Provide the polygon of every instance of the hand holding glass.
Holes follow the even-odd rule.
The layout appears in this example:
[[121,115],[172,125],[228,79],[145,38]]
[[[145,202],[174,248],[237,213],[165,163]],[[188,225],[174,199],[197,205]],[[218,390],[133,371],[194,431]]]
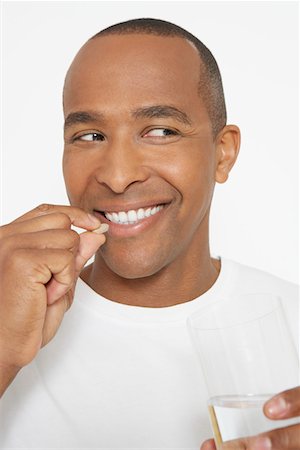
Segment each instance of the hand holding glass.
[[191,315],[188,320],[188,327],[196,350],[199,356],[209,395],[208,408],[217,448],[225,441],[256,434],[273,429],[286,426],[298,421],[294,419],[277,421],[269,420],[263,413],[263,405],[269,398],[278,393],[296,386],[299,382],[299,373],[297,353],[285,318],[280,299],[270,294],[248,294],[228,300],[221,300]]

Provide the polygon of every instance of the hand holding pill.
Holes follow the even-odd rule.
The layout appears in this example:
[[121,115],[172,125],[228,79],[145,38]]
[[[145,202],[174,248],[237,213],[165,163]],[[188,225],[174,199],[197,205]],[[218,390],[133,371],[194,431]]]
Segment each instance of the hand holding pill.
[[[41,347],[45,345],[53,338],[59,327],[65,313],[71,306],[76,282],[83,267],[105,241],[104,233],[108,228],[108,224],[101,224],[97,218],[76,207],[43,204],[8,224],[0,227],[0,271],[1,275],[0,292],[0,397],[20,369],[32,361]],[[87,231],[80,234],[71,229],[71,225],[82,228]]]

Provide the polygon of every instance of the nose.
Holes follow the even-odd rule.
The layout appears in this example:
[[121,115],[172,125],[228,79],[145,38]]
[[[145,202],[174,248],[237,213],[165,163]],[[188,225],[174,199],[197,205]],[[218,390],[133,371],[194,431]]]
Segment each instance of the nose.
[[96,173],[96,179],[99,184],[104,184],[117,194],[123,193],[132,183],[146,181],[150,174],[145,162],[145,158],[138,145],[123,138],[113,139],[113,142],[108,142],[105,149],[99,158],[99,162]]

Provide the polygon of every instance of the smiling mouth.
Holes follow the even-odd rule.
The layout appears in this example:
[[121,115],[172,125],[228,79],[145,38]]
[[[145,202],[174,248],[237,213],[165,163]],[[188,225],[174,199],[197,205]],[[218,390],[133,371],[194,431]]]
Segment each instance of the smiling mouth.
[[111,212],[101,211],[97,211],[102,215],[109,221],[116,224],[123,225],[129,225],[136,224],[145,219],[158,213],[164,208],[165,204],[160,204],[149,207],[136,209],[136,210],[132,209],[128,211]]

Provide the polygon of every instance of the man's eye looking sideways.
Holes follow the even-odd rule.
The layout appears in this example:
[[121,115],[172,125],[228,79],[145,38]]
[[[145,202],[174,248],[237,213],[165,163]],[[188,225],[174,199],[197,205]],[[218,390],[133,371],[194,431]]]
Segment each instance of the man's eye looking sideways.
[[155,137],[160,138],[160,137],[164,138],[170,136],[175,136],[179,134],[174,130],[166,128],[156,128],[148,131],[143,137]]
[[87,141],[103,141],[104,139],[103,135],[99,133],[89,133],[82,135],[75,138],[75,142],[76,140]]

